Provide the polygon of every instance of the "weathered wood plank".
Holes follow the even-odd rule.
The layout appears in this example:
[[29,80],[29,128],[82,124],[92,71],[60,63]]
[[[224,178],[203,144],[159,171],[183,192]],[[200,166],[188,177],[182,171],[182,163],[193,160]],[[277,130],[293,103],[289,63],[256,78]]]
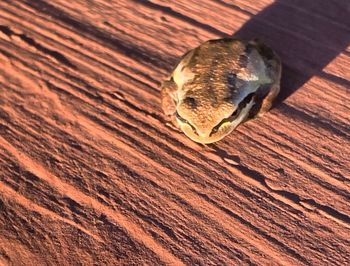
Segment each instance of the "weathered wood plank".
[[[350,85],[350,43],[349,4],[345,1],[272,1],[268,0],[252,1],[166,1],[162,0],[84,1],[5,0],[0,2],[0,261],[4,265],[60,264],[161,264],[240,265],[245,264],[268,265],[346,265],[350,260],[350,205],[349,93]],[[208,39],[232,35],[245,38],[260,37],[281,55],[284,65],[281,95],[272,111],[262,118],[246,123],[218,144],[202,147],[167,125],[159,107],[159,84],[184,52]]]

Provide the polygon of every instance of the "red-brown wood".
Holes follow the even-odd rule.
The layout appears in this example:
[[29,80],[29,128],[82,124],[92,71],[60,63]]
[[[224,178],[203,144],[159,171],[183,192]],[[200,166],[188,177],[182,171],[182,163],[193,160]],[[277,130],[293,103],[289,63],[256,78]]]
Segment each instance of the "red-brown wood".
[[[147,265],[247,265],[347,265],[350,261],[350,180],[350,96],[350,5],[348,1],[298,0],[274,1],[182,0],[176,1],[154,0],[102,0],[88,1],[4,0],[0,5],[0,264],[9,265]],[[232,35],[241,38],[260,38],[280,54],[283,62],[282,92],[273,109],[263,117],[244,124],[222,141],[208,146],[198,145],[167,125],[160,108],[159,85],[183,53],[206,40]]]

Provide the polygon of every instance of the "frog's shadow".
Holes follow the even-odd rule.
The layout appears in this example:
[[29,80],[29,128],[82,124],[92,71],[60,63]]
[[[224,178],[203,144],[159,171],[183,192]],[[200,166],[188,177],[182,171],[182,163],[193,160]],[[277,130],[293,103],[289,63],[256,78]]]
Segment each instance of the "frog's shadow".
[[350,42],[350,25],[348,21],[350,8],[350,3],[340,0],[335,0],[331,3],[321,0],[308,1],[300,0],[287,1],[283,0],[278,0],[264,9],[253,17],[231,36],[248,40],[258,38],[276,51],[281,58],[283,65],[281,84],[281,91],[275,102],[275,106],[280,106],[282,102],[315,75],[319,76],[350,88],[350,81],[328,73],[323,72],[324,67],[328,64],[340,53],[344,51],[348,55],[349,53],[345,51]]

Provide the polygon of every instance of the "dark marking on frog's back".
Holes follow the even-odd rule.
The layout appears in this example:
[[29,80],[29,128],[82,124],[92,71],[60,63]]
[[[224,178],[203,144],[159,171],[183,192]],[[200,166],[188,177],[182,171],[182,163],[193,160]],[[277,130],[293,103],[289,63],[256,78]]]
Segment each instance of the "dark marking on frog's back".
[[186,104],[188,106],[192,109],[198,108],[197,107],[197,103],[195,99],[191,97],[187,97],[183,100],[184,104]]
[[230,72],[229,74],[228,72],[227,79],[227,83],[230,89],[234,89],[235,87],[236,80],[237,78],[237,74],[232,72]]
[[248,55],[250,54],[244,53],[242,54],[240,54],[239,59],[239,67],[242,68],[246,68],[248,65]]

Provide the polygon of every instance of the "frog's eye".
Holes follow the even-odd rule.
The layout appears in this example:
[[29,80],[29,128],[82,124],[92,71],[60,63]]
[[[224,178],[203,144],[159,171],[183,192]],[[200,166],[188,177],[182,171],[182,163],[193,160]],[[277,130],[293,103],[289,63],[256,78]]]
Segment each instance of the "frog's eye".
[[239,116],[241,110],[242,109],[238,107],[229,117],[224,119],[217,125],[213,128],[210,134],[210,136],[211,136],[216,133],[217,133],[220,127],[224,124],[228,122],[232,122],[233,121]]
[[235,121],[240,115],[242,111],[252,100],[254,96],[254,93],[251,93],[245,97],[240,103],[238,107],[228,118],[224,118],[220,123],[213,128],[210,134],[210,136],[214,134],[219,130],[221,126],[224,126]]
[[254,96],[254,93],[251,93],[247,95],[240,103],[238,107],[227,120],[232,121],[236,119],[239,115],[241,112],[241,110],[245,108],[245,106],[251,102]]
[[251,93],[247,95],[240,103],[238,107],[238,109],[242,109],[249,103],[250,103],[254,96],[254,93]]
[[229,123],[227,122],[231,122],[235,120],[239,114],[239,110],[238,109],[229,117],[224,119],[217,125],[213,128],[210,134],[210,136],[211,136],[216,133],[218,132],[218,131],[223,125]]
[[197,131],[195,127],[188,122],[190,121],[188,121],[179,115],[177,111],[175,114],[177,119],[182,123],[189,125],[192,129],[194,133],[198,135]]
[[247,95],[240,103],[237,109],[231,114],[229,118],[226,118],[231,121],[235,120],[239,115],[241,111],[252,99],[254,95],[254,93],[251,93]]
[[177,111],[175,114],[177,119],[181,121],[183,123],[189,124],[189,122],[185,119],[181,117],[178,113]]
[[231,114],[230,119],[234,119],[238,116],[239,112],[239,108],[238,108]]

